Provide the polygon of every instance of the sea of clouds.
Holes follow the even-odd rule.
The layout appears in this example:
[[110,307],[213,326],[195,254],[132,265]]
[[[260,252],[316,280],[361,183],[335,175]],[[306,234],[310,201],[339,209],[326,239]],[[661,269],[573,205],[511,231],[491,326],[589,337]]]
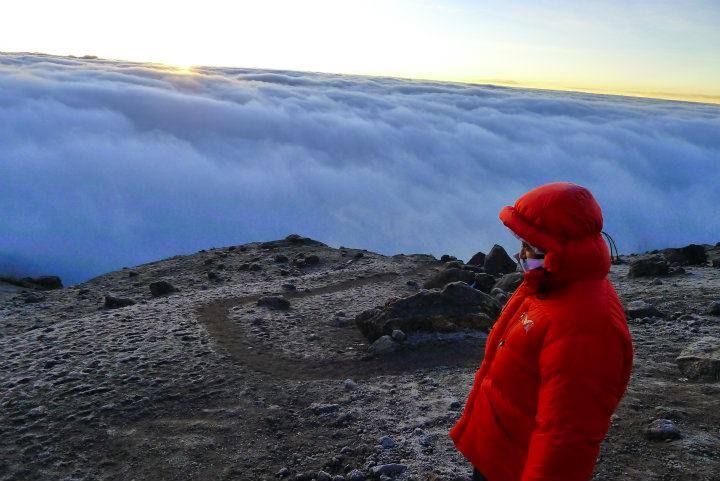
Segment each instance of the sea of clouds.
[[337,246],[364,248],[385,254],[408,253],[451,254],[466,260],[478,250],[487,251],[495,242],[515,251],[517,242],[498,220],[498,211],[529,189],[552,180],[572,181],[590,188],[604,209],[605,226],[623,253],[698,242],[720,242],[720,106],[452,83],[233,68],[200,68],[191,73],[155,65],[26,54],[1,54],[0,69],[0,272],[23,275],[59,274],[68,285],[111,270],[205,248],[276,239],[295,232]]

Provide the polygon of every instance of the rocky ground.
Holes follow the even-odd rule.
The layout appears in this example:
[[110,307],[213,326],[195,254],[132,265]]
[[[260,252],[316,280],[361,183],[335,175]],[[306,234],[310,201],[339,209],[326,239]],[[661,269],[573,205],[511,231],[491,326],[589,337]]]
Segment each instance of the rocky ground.
[[[481,357],[485,329],[513,288],[513,274],[504,276],[503,255],[498,265],[481,258],[465,262],[421,254],[386,256],[360,249],[330,247],[309,239],[292,236],[283,240],[211,249],[116,271],[69,288],[0,279],[0,480],[256,480],[261,479],[336,480],[468,480],[472,468],[454,448],[446,433],[459,416]],[[636,353],[633,378],[602,448],[595,480],[720,480],[720,303],[720,247],[702,246],[705,258],[696,260],[697,248],[624,256],[610,275],[626,305]],[[370,339],[362,334],[355,319],[371,322],[378,333]],[[429,306],[434,315],[421,319],[417,307]],[[412,327],[421,325],[440,332],[414,332]]]

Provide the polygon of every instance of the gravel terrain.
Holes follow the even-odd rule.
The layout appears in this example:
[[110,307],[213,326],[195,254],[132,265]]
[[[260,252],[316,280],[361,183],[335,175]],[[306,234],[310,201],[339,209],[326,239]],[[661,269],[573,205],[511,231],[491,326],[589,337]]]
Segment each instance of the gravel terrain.
[[[368,309],[421,291],[423,283],[445,268],[445,263],[427,254],[385,256],[362,249],[334,248],[305,238],[291,237],[283,240],[210,249],[111,272],[78,285],[53,290],[33,290],[0,282],[0,480],[255,480],[268,479],[358,481],[363,479],[432,480],[469,480],[471,465],[456,451],[447,433],[459,415],[483,353],[484,332],[468,330],[442,333],[409,333],[397,352],[376,354],[354,324],[354,317]],[[675,360],[688,345],[705,338],[720,339],[720,315],[710,307],[720,299],[720,268],[711,266],[720,248],[706,245],[710,261],[670,275],[628,277],[628,262],[637,256],[622,256],[624,263],[612,267],[611,277],[624,303],[644,300],[647,313],[628,320],[636,349],[633,378],[603,445],[594,480],[720,480],[720,383],[716,377],[689,379]],[[151,292],[150,283],[167,281],[177,290],[161,295]]]

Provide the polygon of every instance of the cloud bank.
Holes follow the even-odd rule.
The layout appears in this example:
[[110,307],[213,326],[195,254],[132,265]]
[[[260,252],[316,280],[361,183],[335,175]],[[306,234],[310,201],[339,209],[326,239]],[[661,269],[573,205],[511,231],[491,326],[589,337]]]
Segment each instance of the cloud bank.
[[364,248],[385,254],[410,253],[452,254],[464,259],[496,242],[514,250],[516,242],[497,219],[499,209],[538,184],[564,179],[589,187],[604,208],[605,226],[624,252],[720,240],[720,106],[438,82],[230,68],[201,68],[190,74],[155,65],[22,54],[2,54],[0,66],[0,272],[23,274],[58,273],[68,285],[116,269],[204,248],[280,238],[295,232],[330,244]]

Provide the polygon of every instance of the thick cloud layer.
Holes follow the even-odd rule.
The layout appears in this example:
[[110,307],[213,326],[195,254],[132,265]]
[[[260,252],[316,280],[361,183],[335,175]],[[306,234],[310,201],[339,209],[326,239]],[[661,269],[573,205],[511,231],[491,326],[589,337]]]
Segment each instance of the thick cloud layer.
[[360,247],[384,253],[449,253],[465,259],[497,242],[513,250],[517,243],[496,218],[499,210],[527,190],[545,182],[567,180],[587,186],[604,208],[606,230],[614,236],[622,252],[720,240],[720,107],[708,105],[470,85],[278,71],[208,68],[189,74],[150,65],[32,55],[0,55],[0,271],[21,274],[56,273],[69,284],[118,268],[204,248],[280,238],[295,232],[338,246]]

